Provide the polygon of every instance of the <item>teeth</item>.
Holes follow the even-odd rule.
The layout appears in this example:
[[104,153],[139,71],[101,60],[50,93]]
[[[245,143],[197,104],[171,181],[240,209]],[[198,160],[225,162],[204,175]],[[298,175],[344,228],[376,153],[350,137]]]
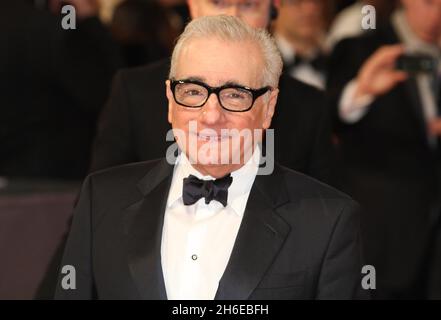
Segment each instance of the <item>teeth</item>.
[[228,136],[219,136],[215,135],[217,136],[203,135],[198,135],[198,137],[200,140],[207,141],[211,141],[215,140],[216,141],[223,140],[228,138]]

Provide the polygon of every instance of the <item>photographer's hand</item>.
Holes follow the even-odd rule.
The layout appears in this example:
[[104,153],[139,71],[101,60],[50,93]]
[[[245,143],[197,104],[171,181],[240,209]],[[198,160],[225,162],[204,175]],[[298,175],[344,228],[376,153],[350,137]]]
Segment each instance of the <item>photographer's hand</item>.
[[404,47],[401,45],[393,45],[389,46],[384,46],[378,49],[364,64],[361,68],[356,79],[357,87],[355,95],[355,100],[359,97],[369,96],[376,97],[384,94],[388,92],[401,82],[406,80],[409,75],[405,72],[396,70],[395,67],[396,60],[404,53]]

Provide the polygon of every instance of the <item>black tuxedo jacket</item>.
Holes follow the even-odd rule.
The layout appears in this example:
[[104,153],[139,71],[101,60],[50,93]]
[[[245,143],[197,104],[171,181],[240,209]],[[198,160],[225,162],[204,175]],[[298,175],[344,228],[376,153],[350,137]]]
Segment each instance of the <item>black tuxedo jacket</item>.
[[401,43],[391,24],[360,37],[345,40],[338,44],[330,58],[329,81],[328,86],[334,118],[334,127],[340,142],[341,158],[340,184],[335,184],[358,201],[366,213],[362,215],[363,242],[366,246],[367,263],[377,266],[378,282],[377,294],[389,290],[382,298],[410,298],[418,296],[415,287],[423,288],[428,246],[430,239],[430,214],[439,202],[439,170],[440,162],[439,151],[429,145],[422,103],[415,78],[411,77],[374,101],[365,116],[355,124],[345,124],[337,116],[338,101],[346,84],[355,77],[363,63],[381,46]]
[[[101,118],[94,146],[91,172],[113,166],[134,162],[149,160],[165,157],[166,150],[169,145],[165,140],[167,131],[171,128],[167,120],[168,105],[165,82],[168,77],[169,67],[169,58],[152,65],[120,71],[115,78],[112,92]],[[307,174],[324,181],[329,179],[333,159],[332,152],[330,124],[327,120],[324,94],[319,91],[288,76],[282,75],[279,86],[280,92],[275,114],[272,125],[275,130],[275,145],[276,161],[290,168]]]
[[[339,299],[365,298],[366,293],[360,290],[362,261],[360,249],[359,220],[356,203],[346,196],[333,189],[310,178],[277,165],[274,174],[267,176],[257,176],[251,191],[242,222],[229,262],[219,284],[216,299]],[[76,269],[76,290],[64,290],[61,286],[62,274],[56,289],[56,299],[167,299],[161,265],[161,236],[166,203],[174,169],[164,160],[154,160],[110,169],[93,174],[86,179],[75,212],[72,226],[65,250],[62,265],[73,265]]]

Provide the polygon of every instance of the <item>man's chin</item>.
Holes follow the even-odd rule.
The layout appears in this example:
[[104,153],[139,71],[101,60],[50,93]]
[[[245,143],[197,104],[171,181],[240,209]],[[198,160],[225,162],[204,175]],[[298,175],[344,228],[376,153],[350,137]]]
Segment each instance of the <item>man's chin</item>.
[[190,160],[192,164],[214,168],[219,167],[244,164],[243,163],[242,158],[240,159],[235,159],[227,158],[221,159],[223,158],[216,158],[214,159],[209,157],[205,157],[200,155],[190,155],[190,156],[187,154],[188,159]]
[[206,176],[210,176],[217,179],[217,178],[221,178],[240,168],[243,165],[221,164],[193,164],[193,166],[197,171]]

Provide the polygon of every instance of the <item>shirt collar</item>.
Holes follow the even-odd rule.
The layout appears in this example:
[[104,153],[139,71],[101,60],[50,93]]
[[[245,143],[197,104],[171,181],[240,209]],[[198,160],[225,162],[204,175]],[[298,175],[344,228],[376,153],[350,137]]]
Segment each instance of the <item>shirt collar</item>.
[[[246,164],[237,170],[232,172],[233,181],[228,190],[228,204],[238,215],[242,216],[245,210],[247,200],[259,168],[260,155],[260,151],[259,147],[256,147],[251,157]],[[176,201],[182,201],[183,179],[188,177],[189,175],[193,175],[202,180],[214,180],[215,178],[203,175],[193,167],[184,152],[181,152],[175,163],[174,172],[167,203],[167,207],[171,207]]]

